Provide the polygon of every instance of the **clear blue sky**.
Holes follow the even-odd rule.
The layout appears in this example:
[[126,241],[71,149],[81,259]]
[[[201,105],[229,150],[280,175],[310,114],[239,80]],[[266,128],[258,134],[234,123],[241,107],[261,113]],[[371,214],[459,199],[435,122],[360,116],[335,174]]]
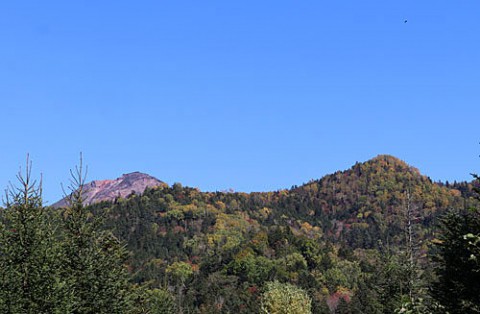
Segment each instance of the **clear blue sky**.
[[479,146],[480,90],[480,0],[452,1],[169,1],[32,1],[2,1],[0,5],[0,102],[1,114],[0,187],[7,187],[30,152],[35,175],[44,174],[44,198],[51,203],[61,196],[60,182],[68,182],[68,174],[82,151],[89,168],[88,180],[114,178],[131,171],[146,172],[171,184],[176,182],[206,190],[260,191],[287,188],[369,159],[379,154],[392,154],[415,166],[434,180],[470,180],[470,172],[480,172]]

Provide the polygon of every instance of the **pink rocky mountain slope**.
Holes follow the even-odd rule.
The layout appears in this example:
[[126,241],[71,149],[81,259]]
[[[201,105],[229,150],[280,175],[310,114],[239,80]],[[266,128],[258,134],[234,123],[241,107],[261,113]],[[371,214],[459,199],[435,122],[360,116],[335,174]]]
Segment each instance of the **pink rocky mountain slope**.
[[[153,187],[166,184],[165,183],[147,174],[136,172],[125,174],[118,178],[113,180],[99,180],[93,181],[84,185],[83,196],[84,205],[88,205],[103,201],[112,201],[118,198],[124,198],[133,193],[140,194],[144,192],[147,187]],[[51,205],[54,207],[63,207],[67,205],[65,198]]]

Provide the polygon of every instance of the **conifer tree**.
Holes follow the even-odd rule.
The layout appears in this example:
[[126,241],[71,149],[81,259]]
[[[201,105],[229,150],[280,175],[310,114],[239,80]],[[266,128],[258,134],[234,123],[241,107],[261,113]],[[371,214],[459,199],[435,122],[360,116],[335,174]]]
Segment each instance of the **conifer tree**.
[[124,265],[128,256],[127,252],[123,244],[111,233],[101,229],[102,219],[97,217],[83,205],[83,192],[86,174],[83,170],[81,157],[80,164],[71,173],[72,177],[70,186],[71,192],[67,199],[69,204],[63,213],[63,245],[64,254],[62,262],[64,271],[63,275],[67,278],[68,285],[74,296],[74,307],[73,314],[128,313],[131,309],[129,276]]
[[462,212],[456,211],[451,212],[443,218],[443,235],[440,243],[438,244],[439,252],[437,259],[437,265],[436,272],[439,279],[434,283],[432,291],[433,297],[444,307],[443,312],[453,313],[480,313],[480,265],[478,262],[480,255],[472,250],[472,241],[468,235],[480,234],[480,216],[479,212],[475,210]]
[[[437,246],[439,251],[435,258],[437,263],[436,268],[437,280],[433,285],[431,293],[434,298],[439,304],[442,309],[437,312],[460,313],[480,313],[480,215],[480,209],[476,208],[451,211],[444,216],[442,220],[442,228],[443,234]],[[473,174],[477,185],[474,189],[476,193],[476,198],[480,200],[480,188],[477,187],[480,180],[479,175]]]
[[55,227],[51,224],[52,216],[48,214],[42,202],[42,186],[31,179],[31,164],[27,156],[25,175],[20,172],[17,176],[19,187],[12,185],[7,192],[5,206],[0,215],[0,313],[68,313],[70,309],[70,304],[64,281],[59,274],[60,265],[57,257],[60,255],[60,249],[55,240]]

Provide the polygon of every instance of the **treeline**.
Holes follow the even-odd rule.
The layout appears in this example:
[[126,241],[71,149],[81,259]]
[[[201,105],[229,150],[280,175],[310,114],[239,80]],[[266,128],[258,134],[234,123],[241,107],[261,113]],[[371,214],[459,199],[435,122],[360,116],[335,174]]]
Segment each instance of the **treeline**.
[[[55,252],[57,259],[31,255],[31,260],[44,261],[31,266],[32,271],[48,260],[53,292],[58,303],[73,307],[60,313],[91,313],[80,308],[96,301],[105,308],[119,306],[112,313],[288,313],[478,313],[480,289],[480,221],[474,183],[437,184],[400,160],[390,156],[380,156],[368,162],[355,164],[350,170],[339,172],[291,189],[264,193],[236,193],[204,192],[177,184],[148,189],[143,194],[82,208],[79,195],[73,194],[72,207],[59,211],[40,206],[44,224],[37,224],[39,239],[50,239],[49,250],[37,249],[45,254]],[[10,202],[2,214],[2,222],[16,221],[9,217],[23,201]],[[25,295],[19,270],[4,270],[5,274],[16,274],[17,295]],[[96,291],[86,289],[83,296],[74,292],[90,283],[95,287]],[[3,233],[13,238],[17,230],[9,225]],[[83,268],[71,261],[84,256]],[[88,299],[91,293],[99,295],[98,300]],[[105,286],[94,284],[96,275]],[[16,243],[5,245],[1,242],[1,247],[15,247]],[[36,241],[35,250],[43,245]],[[3,284],[2,291],[11,291]]]

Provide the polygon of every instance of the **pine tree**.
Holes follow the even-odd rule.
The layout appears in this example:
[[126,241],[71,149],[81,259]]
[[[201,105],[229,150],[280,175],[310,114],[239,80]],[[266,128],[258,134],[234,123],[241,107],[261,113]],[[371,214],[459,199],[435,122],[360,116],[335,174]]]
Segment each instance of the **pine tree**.
[[[459,313],[480,313],[480,210],[476,208],[451,211],[444,216],[442,220],[442,225],[443,233],[439,243],[436,244],[439,251],[436,257],[436,268],[437,280],[433,285],[431,293],[442,309],[438,312]],[[477,186],[474,190],[476,193],[476,198],[480,199],[480,190]],[[473,174],[477,184],[480,182],[480,176]]]
[[480,265],[478,262],[479,256],[472,251],[472,242],[468,235],[476,235],[480,234],[480,215],[478,211],[452,211],[443,218],[443,235],[441,239],[441,243],[437,244],[439,251],[436,270],[438,280],[434,283],[432,291],[433,296],[444,308],[443,312],[454,313],[480,313]]
[[71,194],[67,197],[68,205],[63,214],[63,241],[62,245],[64,252],[62,261],[64,273],[70,290],[74,295],[74,307],[73,314],[126,313],[131,310],[129,277],[125,265],[128,254],[123,244],[110,232],[101,229],[102,219],[94,216],[92,212],[84,207],[82,198],[86,172],[82,169],[82,158],[80,164],[72,174],[71,187]]
[[65,288],[65,281],[61,278],[59,273],[60,265],[57,257],[60,255],[60,249],[55,240],[55,228],[52,224],[52,215],[48,213],[42,202],[42,186],[31,179],[31,164],[27,156],[25,175],[20,172],[17,176],[20,186],[16,187],[12,185],[6,195],[6,208],[2,210],[0,220],[0,313],[68,313],[70,309],[68,294]]

